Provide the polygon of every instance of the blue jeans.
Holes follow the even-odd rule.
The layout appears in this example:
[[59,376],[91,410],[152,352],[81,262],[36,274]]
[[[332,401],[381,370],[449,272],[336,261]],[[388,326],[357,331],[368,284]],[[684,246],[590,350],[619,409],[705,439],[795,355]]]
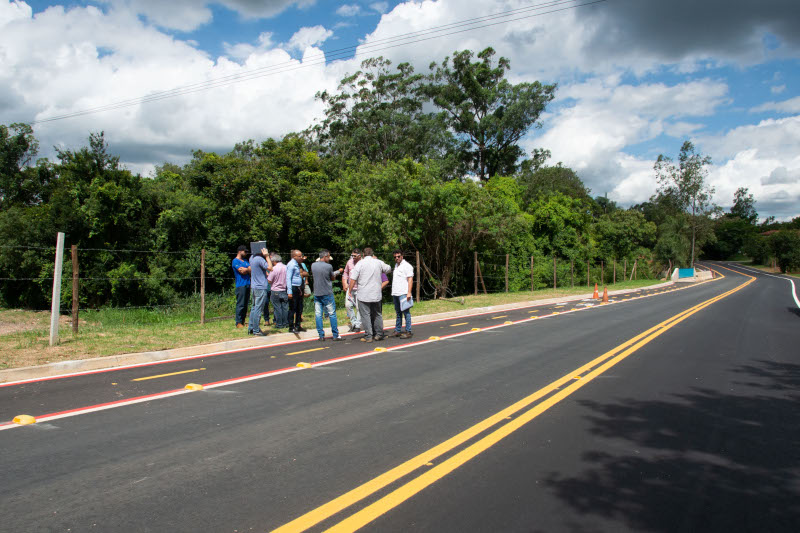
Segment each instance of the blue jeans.
[[401,296],[392,296],[393,302],[396,313],[396,317],[395,332],[402,332],[402,324],[403,318],[405,316],[406,332],[412,333],[410,308],[405,310],[406,311],[401,311],[401,305],[400,307],[401,300],[407,299],[405,295]]
[[252,289],[251,307],[248,331],[252,333],[260,333],[260,321],[267,295],[267,289]]
[[336,306],[334,296],[332,295],[314,296],[315,308],[315,318],[316,326],[319,337],[324,337],[323,322],[323,312],[329,317],[333,336],[335,338],[339,337],[337,316],[336,315]]
[[276,327],[279,328],[284,328],[289,326],[288,321],[288,295],[287,291],[278,291],[272,290],[271,299],[274,308]]

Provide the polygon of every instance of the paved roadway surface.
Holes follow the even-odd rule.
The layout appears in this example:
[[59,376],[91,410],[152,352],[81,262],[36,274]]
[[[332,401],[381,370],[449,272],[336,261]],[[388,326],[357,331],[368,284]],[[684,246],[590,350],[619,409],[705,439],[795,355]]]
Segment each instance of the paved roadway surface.
[[[725,276],[709,282],[636,293],[605,306],[577,302],[415,324],[413,342],[396,339],[366,345],[355,340],[339,343],[310,341],[64,378],[0,386],[0,531],[268,531],[286,525],[284,530],[447,531],[797,531],[800,516],[800,311],[791,282],[728,264],[709,265]],[[20,414],[36,415],[38,423],[24,427],[6,422]],[[185,392],[188,382],[206,384],[204,391]],[[299,362],[313,363],[311,369],[298,369]]]

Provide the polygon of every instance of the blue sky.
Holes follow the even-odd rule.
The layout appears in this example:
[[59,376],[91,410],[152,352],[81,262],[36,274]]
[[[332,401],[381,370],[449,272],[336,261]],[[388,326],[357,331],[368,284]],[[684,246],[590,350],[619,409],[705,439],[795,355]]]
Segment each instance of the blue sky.
[[[527,152],[540,146],[552,150],[553,159],[575,168],[588,187],[625,205],[646,201],[656,188],[652,166],[658,154],[674,156],[687,138],[714,161],[708,175],[719,205],[730,206],[735,189],[746,186],[755,196],[760,215],[789,219],[800,215],[800,36],[800,4],[794,0],[766,0],[757,3],[722,0],[610,0],[591,6],[579,6],[587,0],[555,0],[560,11],[372,53],[349,54],[331,61],[331,51],[381,39],[514,9],[544,6],[544,0],[420,0],[401,2],[298,0],[110,0],[77,2],[0,0],[0,123],[39,121],[222,77],[243,75],[279,65],[283,72],[174,98],[50,122],[33,122],[44,156],[53,157],[53,145],[74,148],[84,145],[89,132],[101,130],[129,169],[146,175],[162,162],[185,163],[194,149],[226,151],[242,140],[276,137],[305,128],[323,113],[313,94],[321,90],[333,91],[344,74],[357,70],[362,59],[380,53],[396,63],[410,61],[420,73],[455,50],[493,48],[510,60],[513,81],[558,82],[557,96],[543,117],[543,125],[521,141]],[[327,52],[324,65],[313,60]]]

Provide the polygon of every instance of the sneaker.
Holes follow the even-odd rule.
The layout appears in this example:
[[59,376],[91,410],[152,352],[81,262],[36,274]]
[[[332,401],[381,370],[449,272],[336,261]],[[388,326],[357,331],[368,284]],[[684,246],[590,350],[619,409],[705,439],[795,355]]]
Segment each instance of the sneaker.
[[[319,336],[318,341],[325,341],[325,337],[320,337]],[[337,340],[336,338],[333,340]]]
[[353,332],[355,328],[354,328],[351,323],[351,325],[349,325],[348,333],[349,332]]
[[341,336],[339,337],[335,337],[331,340],[336,341],[343,341],[346,340],[341,337]]
[[355,333],[358,333],[362,331],[361,328],[356,327],[351,330],[351,331]]
[[376,341],[383,341],[386,337],[386,335],[378,335],[380,336],[375,336],[374,339]]
[[398,330],[395,330],[392,335],[394,337],[400,337],[402,336],[402,332]]
[[307,330],[307,329],[300,326],[296,327],[295,326],[294,331],[295,333],[300,332],[306,332]]
[[363,337],[359,340],[362,342],[371,343],[373,342],[373,338],[371,337]]
[[268,335],[266,332],[260,331],[259,332],[255,332],[251,334],[254,336],[259,336],[264,337]]
[[403,332],[399,337],[403,339],[407,339],[413,337],[413,333],[411,332]]
[[244,325],[240,323],[237,323],[236,326],[237,330],[239,328],[244,328]]

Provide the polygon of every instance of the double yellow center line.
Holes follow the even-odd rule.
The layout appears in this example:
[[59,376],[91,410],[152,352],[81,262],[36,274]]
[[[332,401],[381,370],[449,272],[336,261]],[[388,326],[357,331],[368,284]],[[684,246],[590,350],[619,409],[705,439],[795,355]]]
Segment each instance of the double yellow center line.
[[464,464],[523,426],[677,324],[705,308],[753,283],[756,278],[748,276],[749,280],[733,289],[694,306],[656,325],[571,372],[525,398],[489,417],[451,438],[331,501],[274,530],[281,533],[304,531],[329,518],[415,471],[495,426],[503,422],[524,409],[528,409],[438,465],[428,469],[380,499],[358,511],[328,529],[332,532],[355,531],[366,525]]

